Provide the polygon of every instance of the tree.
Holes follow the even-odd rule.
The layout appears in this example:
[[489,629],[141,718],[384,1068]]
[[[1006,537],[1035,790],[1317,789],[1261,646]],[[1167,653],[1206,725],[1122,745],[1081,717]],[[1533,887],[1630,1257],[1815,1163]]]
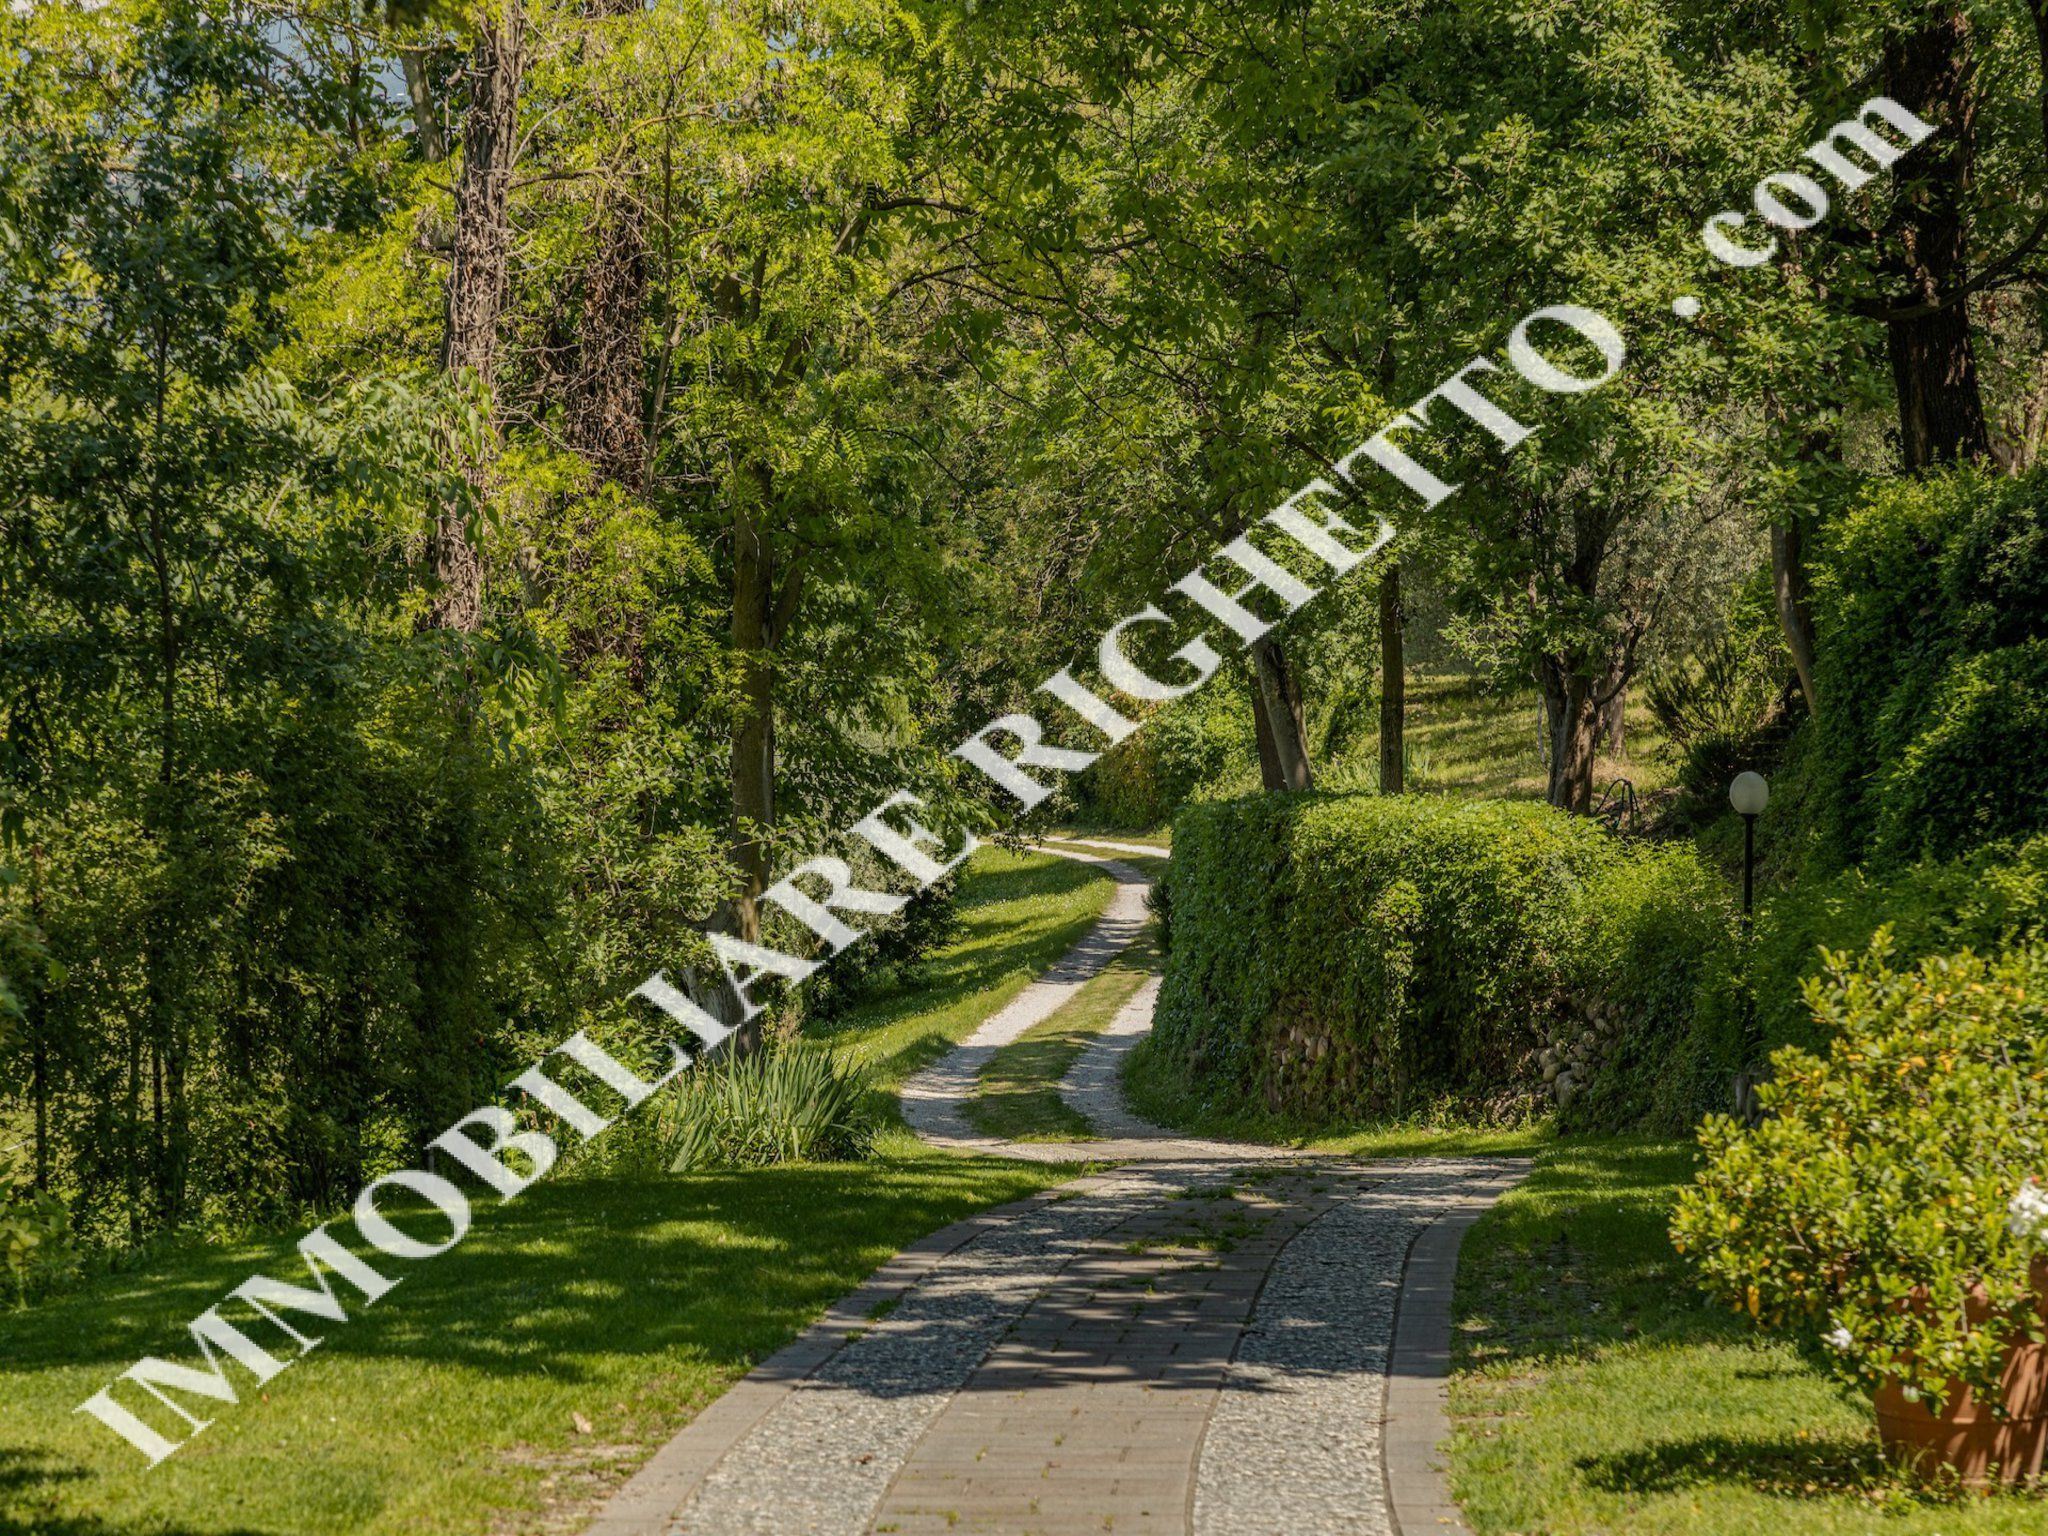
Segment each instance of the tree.
[[[494,411],[499,324],[506,291],[511,233],[509,203],[518,145],[520,84],[524,67],[525,17],[519,0],[502,0],[481,12],[465,78],[468,95],[440,364],[449,375],[472,377],[484,392],[487,413]],[[436,591],[421,621],[423,628],[473,633],[483,620],[483,562],[470,533],[468,500],[457,500],[439,510],[429,544]],[[495,444],[495,423],[487,418],[479,441],[465,453],[465,477],[476,492],[486,491]],[[422,128],[422,145],[430,154],[434,136]]]

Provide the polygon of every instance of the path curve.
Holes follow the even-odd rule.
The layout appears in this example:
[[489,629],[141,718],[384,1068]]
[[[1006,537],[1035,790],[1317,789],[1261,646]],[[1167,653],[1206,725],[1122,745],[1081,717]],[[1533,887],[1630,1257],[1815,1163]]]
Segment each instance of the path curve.
[[933,1065],[908,1078],[899,1090],[905,1122],[924,1142],[947,1150],[995,1155],[1033,1162],[1253,1162],[1300,1157],[1293,1149],[1192,1138],[1145,1121],[1125,1108],[1120,1091],[1120,1064],[1127,1053],[1150,1029],[1159,981],[1150,978],[1084,1050],[1059,1086],[1062,1098],[1105,1136],[1078,1142],[1010,1141],[978,1133],[965,1116],[983,1070],[999,1051],[1054,1014],[1137,940],[1146,925],[1151,876],[1127,862],[1074,846],[1041,841],[1035,850],[1098,867],[1118,884],[1112,899],[1094,926],[1044,976],[1032,982]]
[[1451,1278],[1461,1233],[1527,1166],[1515,1159],[1409,1159],[1372,1163],[1276,1147],[1180,1137],[1129,1112],[1117,1087],[1121,1058],[1150,1028],[1159,983],[1149,979],[1075,1063],[1060,1092],[1106,1139],[1021,1144],[975,1134],[962,1110],[993,1053],[1048,1017],[1139,935],[1148,877],[1127,863],[1069,847],[1042,850],[1099,865],[1119,883],[1108,909],[1073,951],[902,1090],[906,1122],[935,1147],[1032,1160],[1121,1164],[957,1223],[911,1246],[687,1425],[608,1501],[586,1536],[1131,1536],[1410,1536],[1463,1531],[1441,1477],[1442,1381],[1448,1362]]

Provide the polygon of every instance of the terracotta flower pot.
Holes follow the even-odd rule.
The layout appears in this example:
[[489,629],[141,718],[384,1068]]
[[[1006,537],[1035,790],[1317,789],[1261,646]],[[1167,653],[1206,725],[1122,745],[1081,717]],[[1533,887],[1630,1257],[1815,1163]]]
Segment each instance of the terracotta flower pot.
[[[1937,1415],[1923,1401],[1908,1402],[1898,1381],[1888,1381],[1875,1393],[1874,1402],[1881,1440],[1888,1454],[1907,1463],[1924,1476],[1950,1467],[1966,1485],[1982,1486],[1990,1482],[1994,1465],[1998,1480],[2009,1485],[2039,1477],[2048,1445],[2048,1345],[2023,1341],[2009,1349],[1999,1389],[2006,1416],[1998,1418],[1967,1389],[1959,1389]],[[2042,1316],[2048,1319],[2048,1254],[2035,1257],[2030,1274]],[[1981,1290],[1966,1300],[1966,1315],[1974,1325],[1988,1312]]]

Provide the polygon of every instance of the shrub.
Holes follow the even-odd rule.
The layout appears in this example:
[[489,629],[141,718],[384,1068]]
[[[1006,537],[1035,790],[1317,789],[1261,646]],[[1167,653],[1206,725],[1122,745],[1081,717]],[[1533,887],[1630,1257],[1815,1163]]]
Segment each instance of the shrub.
[[16,1199],[0,1198],[0,1254],[15,1291],[17,1305],[25,1306],[31,1296],[71,1278],[79,1269],[79,1255],[73,1239],[68,1205],[56,1194],[29,1192]]
[[1985,839],[2048,826],[2048,783],[2030,768],[2039,755],[2028,738],[2014,738],[2037,709],[2021,690],[2038,690],[2044,669],[2034,642],[2048,640],[2048,470],[2010,478],[1964,469],[1884,485],[1834,525],[1816,570],[1818,729],[1817,800],[1827,856],[1836,867],[1873,855],[1890,864],[1928,850],[1927,828],[1938,827],[1932,846],[1950,857]]
[[[1749,992],[1756,1000],[1758,1034],[1768,1050],[1788,1043],[1821,1050],[1828,1042],[1814,1033],[1814,1014],[1804,1001],[1804,984],[1823,970],[1823,951],[1863,952],[1881,927],[1890,929],[1895,958],[1907,963],[1931,954],[1965,948],[1988,952],[2048,931],[2048,835],[2018,845],[1992,845],[1950,862],[1925,861],[1882,876],[1858,868],[1806,883],[1760,905],[1748,958]],[[1732,989],[1709,999],[1707,1012],[1716,1018],[1731,1013],[1741,1000]],[[1733,1020],[1716,1027],[1735,1029]]]
[[1581,907],[1568,995],[1578,1017],[1592,1010],[1621,1022],[1581,1094],[1563,1107],[1566,1128],[1688,1131],[1708,1109],[1722,1105],[1738,1058],[1721,1039],[1701,1033],[1701,1004],[1737,984],[1729,888],[1689,845],[1625,845],[1589,888]]
[[806,981],[797,997],[801,1019],[824,1021],[838,1019],[889,978],[901,978],[954,939],[960,928],[957,875],[948,875],[919,891],[896,915],[867,923],[871,937],[841,952]]
[[1652,670],[1642,683],[1642,698],[1674,748],[1691,748],[1697,741],[1747,735],[1759,727],[1778,701],[1783,648],[1767,645],[1746,631],[1719,635],[1690,656]]
[[1871,857],[1882,865],[1932,853],[1943,854],[2048,827],[2048,688],[2048,640],[2037,640],[1951,661],[1934,687],[1923,721],[1898,758],[1883,769]]
[[1155,1033],[1166,1060],[1213,1093],[1314,1115],[1400,1112],[1447,1093],[1494,1105],[1535,1088],[1535,1049],[1595,997],[1631,1013],[1633,1030],[1674,1034],[1683,1029],[1698,968],[1726,944],[1725,903],[1689,851],[1630,851],[1593,824],[1535,804],[1410,797],[1276,795],[1189,807],[1177,818],[1166,903],[1172,926]]
[[[1892,1378],[1939,1403],[1957,1383],[1994,1397],[2005,1347],[2017,1333],[2039,1328],[2028,1278],[2030,1243],[2008,1226],[2008,1207],[2028,1177],[2048,1173],[2048,949],[2027,946],[1996,962],[1965,951],[1894,971],[1883,936],[1854,967],[1832,955],[1827,975],[1804,988],[1817,1030],[1831,1040],[1824,1058],[1790,1046],[1772,1056],[1774,1079],[1759,1090],[1768,1117],[1752,1130],[1717,1115],[1701,1128],[1707,1163],[1673,1215],[1672,1240],[1694,1262],[1707,1289],[1768,1328],[1787,1330],[1824,1352],[1837,1373],[1867,1388]],[[1965,1303],[1979,1285],[1989,1312],[1978,1326],[1964,1327]]]
[[871,1151],[877,1124],[868,1106],[873,1084],[865,1071],[808,1042],[789,1041],[735,1060],[720,1058],[683,1073],[657,1116],[655,1137],[663,1167],[674,1172],[711,1167],[760,1167],[782,1162],[855,1160]]
[[1243,704],[1226,693],[1213,700],[1190,701],[1165,710],[1150,719],[1142,731],[1109,752],[1088,769],[1081,782],[1085,811],[1108,825],[1148,830],[1164,823],[1199,790],[1253,748]]

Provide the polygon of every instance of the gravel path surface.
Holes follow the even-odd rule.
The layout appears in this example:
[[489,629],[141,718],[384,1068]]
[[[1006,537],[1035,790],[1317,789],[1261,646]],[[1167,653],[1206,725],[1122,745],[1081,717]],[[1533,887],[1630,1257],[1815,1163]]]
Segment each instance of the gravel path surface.
[[1097,866],[1117,882],[1117,889],[1097,925],[1044,976],[1031,983],[938,1062],[908,1079],[899,1090],[904,1118],[921,1140],[949,1150],[999,1155],[1025,1161],[1053,1163],[1147,1161],[1256,1161],[1297,1156],[1288,1149],[1189,1138],[1145,1121],[1124,1109],[1117,1077],[1123,1057],[1149,1030],[1158,981],[1148,981],[1085,1051],[1060,1085],[1061,1095],[1103,1134],[1086,1142],[1010,1142],[979,1133],[964,1116],[982,1072],[998,1051],[1056,1012],[1138,938],[1147,922],[1150,875],[1119,860],[1052,844],[1040,844],[1041,851]]
[[1130,1114],[1117,1091],[1120,1060],[1150,1027],[1158,982],[1144,984],[1068,1074],[1060,1092],[1105,1138],[1061,1144],[1007,1143],[976,1134],[961,1113],[988,1058],[1059,1007],[1135,938],[1144,920],[1145,875],[1115,860],[1050,846],[1046,851],[1099,864],[1120,883],[1108,911],[1076,949],[903,1090],[906,1120],[938,1147],[1039,1160],[1117,1162],[1120,1166],[955,1225],[914,1246],[685,1428],[602,1511],[589,1536],[1131,1536],[1405,1535],[1394,1510],[1427,1511],[1439,1536],[1460,1530],[1434,1466],[1438,1419],[1387,1430],[1388,1403],[1431,1404],[1430,1376],[1448,1343],[1448,1300],[1439,1262],[1426,1305],[1403,1320],[1405,1265],[1419,1236],[1446,1253],[1444,1223],[1466,1220],[1520,1175],[1514,1160],[1403,1160],[1373,1164],[1286,1149],[1184,1138]]

